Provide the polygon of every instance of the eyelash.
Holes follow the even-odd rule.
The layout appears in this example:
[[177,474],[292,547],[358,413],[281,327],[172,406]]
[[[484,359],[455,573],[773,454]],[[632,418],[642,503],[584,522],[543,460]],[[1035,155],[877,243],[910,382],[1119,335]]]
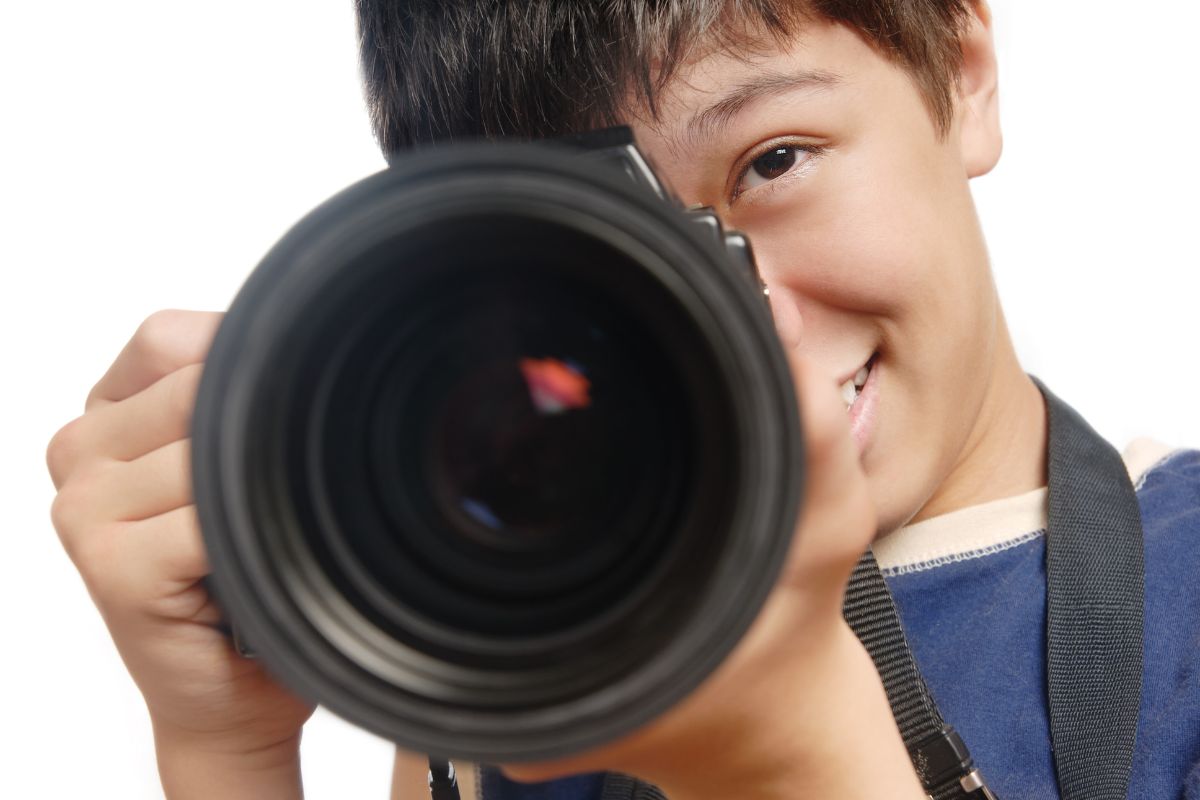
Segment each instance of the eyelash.
[[[784,140],[769,142],[759,148],[746,158],[737,173],[730,199],[730,203],[734,202],[748,190],[738,190],[743,184],[755,161],[776,149],[785,148],[801,151],[810,154],[813,158],[818,157],[824,153],[824,148],[815,144],[791,142]],[[789,171],[774,179],[770,179],[767,183],[773,183],[792,174],[798,167],[792,167]],[[799,168],[803,168],[810,162],[806,160]]]

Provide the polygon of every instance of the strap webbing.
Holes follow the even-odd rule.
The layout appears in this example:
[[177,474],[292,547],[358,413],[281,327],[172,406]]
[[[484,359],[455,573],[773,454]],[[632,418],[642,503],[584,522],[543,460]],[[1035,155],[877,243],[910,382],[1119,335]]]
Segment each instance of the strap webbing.
[[667,800],[664,794],[656,786],[641,781],[630,776],[618,773],[606,773],[602,794],[600,800]]
[[1143,533],[1136,495],[1119,453],[1089,426],[1078,413],[1061,401],[1035,378],[1047,402],[1049,431],[1049,528],[1047,534],[1047,665],[1051,734],[1060,789],[1064,800],[1123,800],[1127,796],[1141,694],[1143,659],[1144,575]]
[[[925,745],[941,741],[947,728],[922,676],[907,641],[893,600],[872,551],[868,550],[853,571],[843,604],[843,615],[871,657],[880,676],[899,730],[919,778],[934,800],[950,800],[973,797],[959,783],[964,770],[953,770],[947,777],[943,772],[945,764],[931,762],[926,753],[934,749]],[[963,749],[968,765],[970,759]]]
[[881,677],[890,705],[906,747],[911,751],[920,743],[942,729],[944,722],[920,673],[902,630],[894,603],[872,552],[868,550],[856,566],[847,589],[843,610],[843,615],[870,655]]

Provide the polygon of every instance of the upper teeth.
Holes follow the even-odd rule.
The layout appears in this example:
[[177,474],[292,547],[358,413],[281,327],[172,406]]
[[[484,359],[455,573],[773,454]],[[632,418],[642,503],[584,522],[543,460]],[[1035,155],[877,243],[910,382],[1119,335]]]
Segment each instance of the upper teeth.
[[869,374],[869,369],[865,364],[853,377],[841,385],[841,395],[843,400],[846,404],[847,410],[851,407],[857,397],[859,392],[866,381]]

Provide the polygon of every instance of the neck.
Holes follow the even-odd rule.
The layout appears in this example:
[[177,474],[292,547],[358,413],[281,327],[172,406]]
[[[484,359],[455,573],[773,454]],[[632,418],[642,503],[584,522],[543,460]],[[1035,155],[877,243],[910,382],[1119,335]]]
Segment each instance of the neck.
[[1018,362],[1002,312],[999,318],[998,341],[989,381],[979,413],[966,443],[946,478],[910,522],[916,522],[977,504],[1021,494],[1046,485],[1046,412],[1043,396]]

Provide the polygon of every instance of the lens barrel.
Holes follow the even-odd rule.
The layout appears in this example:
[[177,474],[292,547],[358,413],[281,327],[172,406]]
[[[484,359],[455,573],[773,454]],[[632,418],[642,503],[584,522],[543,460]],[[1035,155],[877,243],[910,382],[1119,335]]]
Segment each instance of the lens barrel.
[[228,311],[208,356],[193,418],[193,481],[216,596],[229,619],[272,672],[293,690],[405,748],[492,763],[553,759],[627,734],[682,699],[721,662],[752,623],[779,571],[795,525],[803,482],[802,442],[790,374],[764,302],[717,242],[675,206],[609,168],[547,144],[453,145],[410,155],[332,198],[292,228],[252,274]]

